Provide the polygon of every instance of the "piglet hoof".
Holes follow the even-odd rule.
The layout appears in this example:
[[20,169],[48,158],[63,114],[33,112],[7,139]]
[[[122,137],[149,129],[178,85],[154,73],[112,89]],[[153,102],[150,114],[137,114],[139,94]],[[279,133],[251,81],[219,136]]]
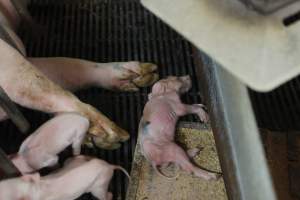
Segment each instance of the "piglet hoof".
[[197,147],[195,148],[189,149],[188,148],[187,153],[190,158],[192,158],[196,157],[198,153],[202,150],[204,149],[201,147]]
[[[156,82],[159,78],[158,74],[154,72],[157,70],[157,66],[155,64],[149,63],[131,62],[129,62],[124,65],[124,68],[136,74],[137,76],[132,79],[129,79],[130,84],[132,84],[137,87],[133,90],[131,91],[137,91],[135,90],[142,87],[146,87],[150,86]],[[127,90],[125,91],[129,91],[131,90]]]
[[198,116],[202,122],[206,123],[209,122],[209,117],[206,111],[204,110],[205,106],[202,104],[196,104],[193,106],[197,106],[197,111],[196,111]]
[[85,139],[84,137],[83,145],[88,146],[86,147],[93,148],[94,147],[93,140],[92,136],[90,135],[86,135]]
[[215,181],[219,180],[222,176],[222,174],[216,173],[211,173],[207,178],[206,180],[211,181]]
[[[89,136],[93,138],[96,145],[97,146],[101,148],[109,149],[116,148],[120,146],[119,142],[124,142],[128,140],[129,138],[129,134],[124,130],[117,126],[116,124],[94,108],[89,105],[85,104],[84,111],[80,112],[90,120],[90,122],[91,126],[88,132],[89,132]],[[90,146],[92,145],[91,140],[87,139],[86,138],[87,143],[86,144]]]

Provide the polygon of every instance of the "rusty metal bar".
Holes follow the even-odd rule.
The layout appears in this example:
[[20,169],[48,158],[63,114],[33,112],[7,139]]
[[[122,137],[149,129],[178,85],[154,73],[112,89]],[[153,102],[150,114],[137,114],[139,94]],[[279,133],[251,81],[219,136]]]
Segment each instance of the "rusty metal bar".
[[16,177],[21,175],[21,174],[18,169],[17,169],[6,155],[0,147],[0,180]]
[[29,0],[11,0],[11,2],[15,8],[17,12],[20,17],[22,25],[26,30],[36,38],[40,37],[41,35],[45,34],[46,30],[46,27],[44,27],[36,23],[33,19],[27,8],[28,3],[29,5]]
[[16,43],[15,42],[8,33],[2,25],[0,25],[0,39],[4,40],[6,42],[18,51],[23,55],[23,54],[18,48]]
[[28,121],[26,119],[18,109],[14,103],[14,101],[13,103],[5,92],[3,88],[0,85],[0,105],[2,109],[6,112],[9,117],[13,122],[19,129],[20,131],[24,133],[28,130],[30,126]]

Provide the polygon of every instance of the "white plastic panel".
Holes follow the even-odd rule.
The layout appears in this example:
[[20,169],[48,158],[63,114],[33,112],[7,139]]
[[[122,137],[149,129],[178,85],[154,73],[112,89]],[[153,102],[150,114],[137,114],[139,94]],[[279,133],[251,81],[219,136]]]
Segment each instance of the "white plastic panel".
[[292,13],[299,11],[299,4],[296,4],[270,16],[263,16],[245,7],[244,4],[236,0],[142,0],[143,5],[183,35],[199,48],[208,54],[239,79],[253,89],[260,91],[267,91],[276,87],[300,73],[300,23],[296,22],[289,26],[284,26],[283,19]]

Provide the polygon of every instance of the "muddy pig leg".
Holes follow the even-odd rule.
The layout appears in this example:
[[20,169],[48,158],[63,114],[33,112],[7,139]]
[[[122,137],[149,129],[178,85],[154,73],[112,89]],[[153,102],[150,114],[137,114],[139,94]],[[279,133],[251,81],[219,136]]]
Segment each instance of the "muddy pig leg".
[[116,144],[120,141],[124,141],[129,138],[129,134],[120,128],[113,122],[96,109],[89,105],[81,102],[79,99],[69,92],[52,82],[39,71],[29,62],[14,49],[0,39],[0,84],[11,99],[22,106],[50,113],[69,112],[75,112],[81,114],[89,119],[91,125],[89,131],[97,140],[97,144],[99,147],[108,148]]
[[181,169],[189,173],[193,173],[194,175],[198,177],[203,178],[206,180],[214,180],[218,179],[219,175],[215,173],[210,172],[199,168],[196,166],[192,164],[187,155],[186,152],[182,151],[184,150],[176,144],[175,143],[171,143],[173,144],[168,145],[165,150],[163,155],[164,159],[167,162],[171,162],[176,164],[181,167]]
[[111,90],[126,91],[138,91],[138,87],[146,87],[156,82],[158,78],[158,74],[154,73],[158,66],[150,63],[130,62],[99,63],[98,63],[80,59],[57,57],[53,58],[28,58],[30,62],[43,72],[48,78],[66,89],[75,90],[79,88],[94,86],[100,87]]

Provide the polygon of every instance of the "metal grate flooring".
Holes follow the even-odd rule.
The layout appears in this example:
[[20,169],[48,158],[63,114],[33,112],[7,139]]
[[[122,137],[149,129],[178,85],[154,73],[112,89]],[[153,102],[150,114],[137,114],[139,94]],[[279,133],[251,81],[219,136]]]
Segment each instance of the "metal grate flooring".
[[[189,94],[184,96],[183,100],[188,103],[201,102],[198,86],[196,82],[195,69],[192,53],[192,46],[181,37],[142,7],[138,1],[132,0],[103,0],[79,1],[33,0],[28,8],[37,22],[47,28],[45,34],[38,38],[33,37],[21,29],[20,34],[25,44],[29,56],[38,57],[65,56],[86,59],[98,62],[107,62],[135,60],[153,62],[159,65],[159,73],[162,78],[168,75],[191,75],[193,80],[193,87]],[[137,135],[138,122],[150,88],[146,88],[136,93],[116,93],[97,88],[92,88],[75,93],[81,100],[95,106],[131,134],[131,139],[119,149],[114,151],[106,151],[98,149],[84,149],[83,153],[101,158],[113,163],[121,165],[130,171]],[[0,123],[1,140],[0,145],[8,153],[15,153],[25,136],[21,135],[11,122]],[[126,190],[126,179],[119,171],[114,177],[110,187],[115,199],[124,199]],[[34,130],[51,116],[39,112],[22,109],[25,115],[30,122]],[[94,199],[88,194],[79,199]],[[196,120],[192,115],[183,120]]]

